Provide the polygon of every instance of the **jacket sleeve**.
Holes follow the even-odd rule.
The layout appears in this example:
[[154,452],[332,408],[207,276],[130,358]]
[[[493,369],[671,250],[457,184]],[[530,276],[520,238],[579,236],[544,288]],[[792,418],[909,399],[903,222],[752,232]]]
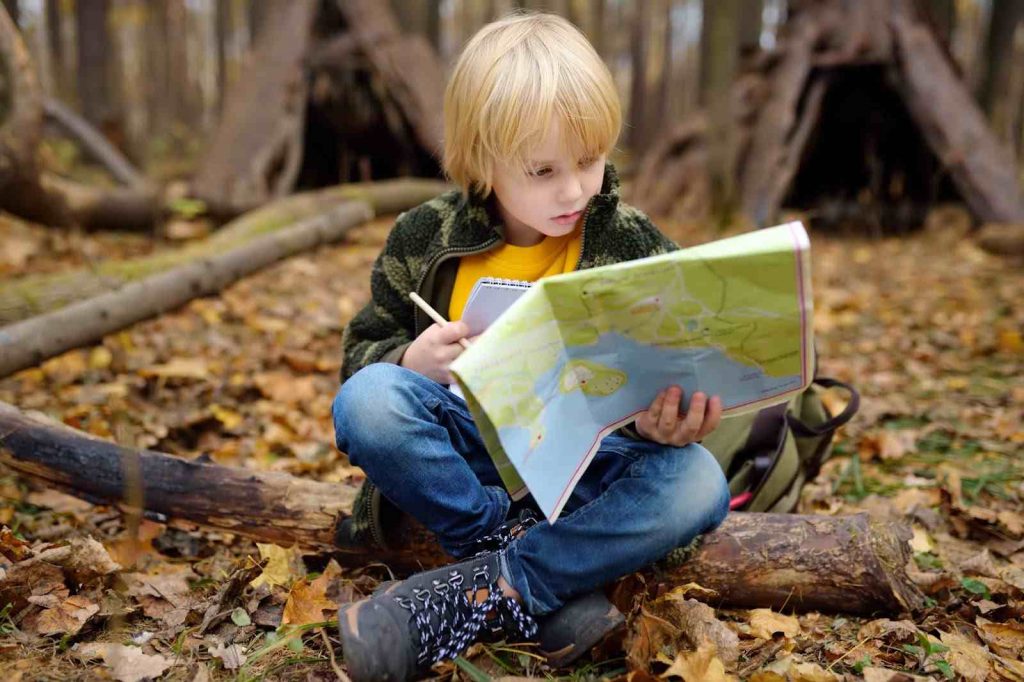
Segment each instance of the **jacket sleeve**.
[[399,216],[383,250],[375,262],[371,274],[371,300],[349,323],[343,333],[343,355],[341,373],[342,383],[366,365],[376,362],[400,362],[405,350],[412,341],[415,327],[413,305],[407,295],[415,286],[415,273],[410,271],[408,254],[405,253],[404,220],[407,214]]

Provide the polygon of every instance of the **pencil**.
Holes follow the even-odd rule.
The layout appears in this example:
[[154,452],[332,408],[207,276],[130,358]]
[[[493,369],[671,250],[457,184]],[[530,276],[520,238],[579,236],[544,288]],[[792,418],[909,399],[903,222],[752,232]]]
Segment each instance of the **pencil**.
[[[430,317],[433,321],[442,326],[448,324],[448,321],[433,308],[421,297],[415,292],[410,292],[409,296],[412,301]],[[467,350],[470,346],[469,342],[464,338],[461,338],[457,341]]]

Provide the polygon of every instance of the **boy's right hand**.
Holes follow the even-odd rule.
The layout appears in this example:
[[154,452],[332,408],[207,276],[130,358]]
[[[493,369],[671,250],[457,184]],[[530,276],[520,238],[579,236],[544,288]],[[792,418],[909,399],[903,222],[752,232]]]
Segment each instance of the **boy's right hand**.
[[460,320],[441,325],[433,324],[428,328],[408,346],[399,365],[417,372],[439,383],[447,385],[454,381],[448,369],[450,365],[465,349],[460,345],[459,340],[465,338],[469,332],[469,326]]

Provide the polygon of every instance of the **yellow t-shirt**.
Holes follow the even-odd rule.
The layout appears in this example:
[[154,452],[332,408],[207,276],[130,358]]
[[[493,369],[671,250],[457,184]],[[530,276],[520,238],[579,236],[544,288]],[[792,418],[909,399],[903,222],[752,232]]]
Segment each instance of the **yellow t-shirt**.
[[578,226],[572,233],[559,237],[546,237],[538,244],[526,247],[516,246],[506,243],[488,252],[462,257],[459,264],[448,312],[448,320],[460,320],[472,288],[481,277],[492,277],[533,282],[544,277],[573,271],[579,259],[581,243],[581,231]]

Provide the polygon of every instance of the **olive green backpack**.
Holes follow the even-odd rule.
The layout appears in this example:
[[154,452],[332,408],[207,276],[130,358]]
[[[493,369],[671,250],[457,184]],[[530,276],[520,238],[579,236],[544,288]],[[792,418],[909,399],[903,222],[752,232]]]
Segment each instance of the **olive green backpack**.
[[[803,485],[815,477],[823,463],[831,456],[833,435],[838,428],[849,421],[859,408],[859,396],[854,387],[834,379],[816,378],[810,387],[786,403],[743,415],[724,419],[716,430],[703,439],[702,443],[718,460],[727,476],[733,500],[730,508],[744,511],[789,512],[795,509]],[[833,387],[845,389],[849,394],[849,402],[839,415],[831,415],[822,400],[821,391]]]

